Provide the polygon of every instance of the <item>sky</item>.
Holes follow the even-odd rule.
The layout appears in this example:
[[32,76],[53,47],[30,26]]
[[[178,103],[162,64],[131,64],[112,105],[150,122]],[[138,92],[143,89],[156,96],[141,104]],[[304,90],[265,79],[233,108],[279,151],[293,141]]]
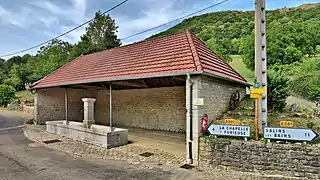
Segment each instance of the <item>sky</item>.
[[[13,53],[33,46],[48,40],[77,26],[94,17],[94,13],[99,10],[103,12],[121,2],[123,0],[26,0],[0,0],[0,57],[6,54]],[[131,0],[109,13],[119,27],[117,35],[120,39],[142,31],[191,13],[221,1],[219,0]],[[230,1],[205,11],[200,14],[211,12],[229,10],[254,10],[254,0],[230,0]],[[307,3],[313,3],[320,2],[320,0],[266,0],[266,6],[268,10],[286,7],[295,7]],[[151,35],[165,30],[180,22],[175,22],[168,25],[140,35],[122,41],[123,44],[127,44],[142,40]],[[76,30],[61,38],[63,40],[72,43],[76,43],[85,30],[85,26]],[[39,48],[37,48],[25,53],[35,54]]]

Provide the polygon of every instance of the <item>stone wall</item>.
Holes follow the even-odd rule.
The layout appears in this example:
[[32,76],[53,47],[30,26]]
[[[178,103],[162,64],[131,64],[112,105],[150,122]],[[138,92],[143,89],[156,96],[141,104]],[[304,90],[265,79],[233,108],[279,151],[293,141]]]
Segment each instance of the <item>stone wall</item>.
[[225,112],[229,110],[230,105],[230,98],[233,92],[239,91],[241,100],[244,97],[246,93],[246,89],[244,85],[240,85],[238,84],[207,77],[202,77],[199,79],[200,83],[199,93],[201,98],[204,98],[204,103],[203,110],[204,108],[204,113],[208,114],[209,120],[211,122],[216,119],[222,116]]
[[22,111],[23,109],[23,107],[19,104],[8,104],[8,106],[6,107],[8,110],[17,111]]
[[32,115],[34,115],[34,110],[35,110],[34,106],[30,106],[22,105],[22,111],[25,113]]
[[[192,95],[193,99],[198,98],[204,98],[204,105],[192,105],[192,140],[190,137],[190,118],[189,114],[190,110],[190,104],[189,100],[190,96],[190,85],[188,80],[186,86],[186,106],[187,112],[186,117],[187,121],[186,126],[187,124],[186,132],[187,142],[186,152],[187,150],[187,158],[191,161],[187,162],[198,166],[199,151],[199,143],[198,139],[201,134],[201,120],[205,113],[208,114],[209,122],[210,123],[229,109],[229,105],[230,99],[232,93],[238,90],[242,96],[239,98],[243,98],[246,90],[245,85],[240,85],[236,83],[232,83],[227,81],[223,81],[215,78],[211,78],[206,76],[191,76],[191,80],[193,84],[192,89]],[[188,157],[189,151],[189,143],[191,143],[192,149],[192,160]]]
[[200,167],[207,169],[224,168],[248,172],[257,171],[262,174],[271,175],[279,175],[291,177],[299,177],[297,178],[305,177],[309,179],[320,179],[320,145],[290,144],[275,144],[269,143],[265,144],[261,142],[255,142],[235,141],[227,142],[217,139],[216,140],[201,137],[200,140],[200,146],[199,150],[200,155],[199,163]]
[[[141,89],[113,90],[113,122],[115,126],[123,126],[179,132],[186,132],[186,104],[189,108],[186,94],[186,90],[190,86],[178,86],[174,87],[153,88]],[[200,77],[192,77],[194,84],[193,98],[204,98],[204,107],[193,107],[194,111],[199,109],[198,113],[194,112],[194,116],[198,117],[196,123],[201,123],[199,119],[206,112],[209,116],[209,120],[213,120],[229,108],[229,100],[232,92],[239,90],[243,96],[246,88],[240,87],[236,84],[231,84],[227,82],[211,78]],[[81,99],[87,97],[92,98],[96,98],[95,107],[95,119],[97,124],[109,125],[109,91],[105,90],[91,89],[92,90],[74,89],[68,88],[68,119],[74,121],[82,121],[83,117],[82,111],[83,107],[83,103]],[[36,122],[43,125],[46,121],[59,120],[65,120],[65,88],[49,88],[36,90],[35,105]],[[198,133],[196,130],[193,132]]]
[[148,129],[153,129],[169,131],[180,132],[184,132],[186,127],[185,104],[186,98],[185,91],[185,87],[167,87],[165,88],[139,89],[125,90],[114,91],[113,95],[114,95],[113,101],[114,121],[115,125],[135,127],[140,127]]
[[[38,124],[45,124],[46,121],[61,120],[65,120],[65,88],[47,88],[45,89],[40,89],[36,91],[35,102],[35,122]],[[96,97],[96,91],[91,91],[80,89],[72,89],[68,88],[68,119],[75,121],[82,121],[82,115],[83,103],[81,99],[85,97]]]
[[[139,127],[149,129],[153,129],[180,132],[185,132],[186,121],[185,118],[185,87],[167,87],[163,88],[134,89],[126,90],[113,90],[113,122],[115,126],[120,126]],[[95,119],[97,124],[109,125],[109,90],[96,90],[68,89],[69,102],[68,109],[68,119],[74,121],[82,121],[83,117],[82,113],[83,105],[82,98],[87,97],[96,98],[95,107]],[[47,121],[58,120],[65,120],[65,88],[49,88],[47,89],[41,89],[36,92],[35,105],[36,103],[36,119],[38,124],[43,124]]]
[[35,109],[34,106],[30,106],[18,104],[9,104],[7,107],[8,110],[17,111],[21,111],[28,114],[33,116],[34,114]]

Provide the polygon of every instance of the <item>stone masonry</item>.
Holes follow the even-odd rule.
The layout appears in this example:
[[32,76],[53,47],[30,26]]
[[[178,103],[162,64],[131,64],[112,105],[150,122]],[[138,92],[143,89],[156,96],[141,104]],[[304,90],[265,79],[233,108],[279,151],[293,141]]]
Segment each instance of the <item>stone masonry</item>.
[[200,167],[211,170],[217,169],[230,169],[245,172],[258,172],[262,174],[271,175],[275,176],[280,175],[288,177],[315,179],[320,179],[320,149],[319,145],[297,144],[279,144],[256,142],[232,141],[230,142],[219,139],[206,138],[202,137],[200,139],[200,157],[199,161]]
[[[235,83],[231,83],[226,81],[219,80],[215,78],[211,78],[202,76],[194,76],[190,79],[193,84],[192,95],[193,99],[200,98],[204,98],[204,106],[199,106],[193,105],[192,108],[193,115],[192,118],[192,141],[190,138],[190,118],[189,114],[190,110],[189,102],[190,96],[190,83],[191,82],[187,81],[186,86],[186,107],[187,111],[186,116],[187,121],[186,134],[187,139],[186,148],[186,158],[189,159],[189,163],[191,163],[194,165],[198,165],[199,151],[199,142],[198,140],[201,133],[201,120],[204,114],[208,114],[209,119],[209,123],[211,122],[228,110],[229,106],[230,98],[233,92],[239,91],[241,98],[243,98],[245,94],[245,85],[240,85]],[[189,157],[189,145],[190,141],[192,144],[192,163]]]
[[114,112],[113,116],[115,125],[135,127],[139,127],[147,129],[152,129],[169,131],[180,132],[185,132],[186,123],[185,116],[185,87],[163,87],[165,88],[138,89],[114,91],[113,96]]
[[[185,87],[172,87],[154,88],[140,89],[118,90],[113,90],[113,117],[115,126],[141,127],[141,128],[162,130],[178,132],[185,132],[186,122],[186,104],[188,106],[189,101],[187,96],[189,85]],[[210,122],[215,119],[228,109],[230,96],[234,91],[239,90],[242,98],[244,96],[245,88],[235,84],[231,84],[227,82],[211,78],[199,77],[191,77],[197,82],[194,86],[199,88],[194,88],[194,97],[204,98],[204,106],[200,109],[194,105],[194,111],[200,110],[199,117],[203,116],[203,113],[208,113]],[[95,98],[95,119],[97,124],[109,125],[109,90],[93,89],[88,90],[80,89],[74,89],[68,88],[68,120],[81,122],[83,119],[83,105],[82,98]],[[37,90],[35,100],[35,117],[37,124],[45,124],[45,121],[58,120],[65,120],[65,88],[47,88]]]
[[[113,90],[113,120],[114,126],[123,126],[162,130],[178,132],[185,132],[185,87],[165,87],[163,88],[133,89],[127,90]],[[82,122],[83,118],[83,105],[82,98],[95,98],[95,120],[97,124],[109,125],[109,90],[100,90],[94,89],[90,90],[74,89],[68,88],[68,120]],[[43,124],[47,121],[58,120],[65,120],[65,88],[50,88],[37,90],[35,102],[36,120],[38,124]]]
[[[46,121],[59,120],[65,120],[65,88],[48,88],[46,89],[40,89],[36,91],[35,102],[35,122],[38,124],[45,124]],[[91,91],[80,89],[68,89],[68,119],[70,120],[82,122],[83,118],[82,112],[83,106],[83,102],[80,100],[84,97],[88,98],[97,96],[95,91]]]
[[240,93],[240,99],[244,98],[246,93],[246,90],[245,85],[241,85],[220,80],[207,77],[201,77],[200,82],[201,88],[199,89],[200,97],[204,98],[204,103],[203,110],[204,108],[204,113],[207,113],[209,118],[209,122],[211,122],[216,119],[223,115],[223,113],[224,113],[229,110],[231,94],[237,91]]

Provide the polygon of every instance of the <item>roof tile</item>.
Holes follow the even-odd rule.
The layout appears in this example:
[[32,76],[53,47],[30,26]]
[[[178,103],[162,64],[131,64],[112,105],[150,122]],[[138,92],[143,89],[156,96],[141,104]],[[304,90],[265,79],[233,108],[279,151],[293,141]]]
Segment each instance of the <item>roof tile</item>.
[[180,33],[168,36],[140,42],[128,45],[78,57],[42,79],[34,83],[31,87],[32,89],[47,87],[81,83],[88,81],[89,82],[100,81],[108,79],[148,76],[179,73],[188,73],[196,71],[204,71],[220,77],[244,83],[247,81],[226,63],[191,32],[188,30]]

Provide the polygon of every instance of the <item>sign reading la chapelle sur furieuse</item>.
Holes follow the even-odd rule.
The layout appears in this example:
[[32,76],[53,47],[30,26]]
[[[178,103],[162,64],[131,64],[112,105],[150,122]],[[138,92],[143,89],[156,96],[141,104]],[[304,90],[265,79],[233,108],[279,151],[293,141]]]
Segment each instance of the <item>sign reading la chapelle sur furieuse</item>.
[[225,125],[211,124],[208,129],[209,133],[212,135],[227,136],[244,137],[249,137],[250,135],[250,127],[248,126],[241,126],[229,125]]

